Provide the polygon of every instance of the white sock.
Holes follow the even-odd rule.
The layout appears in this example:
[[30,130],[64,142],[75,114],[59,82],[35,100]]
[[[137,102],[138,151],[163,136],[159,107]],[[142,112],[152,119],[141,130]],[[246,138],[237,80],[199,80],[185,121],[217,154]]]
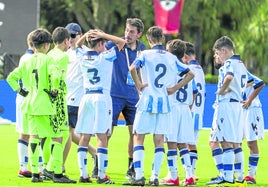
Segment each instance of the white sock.
[[84,178],[88,178],[87,165],[87,159],[88,147],[78,146],[78,164],[80,172],[80,176],[82,176]]
[[25,171],[28,170],[28,142],[24,141],[26,140],[20,139],[19,138],[17,147],[18,151],[18,156],[20,165],[20,169],[21,171]]
[[158,177],[162,163],[164,155],[164,148],[162,147],[157,147],[159,148],[155,148],[154,157],[154,159],[152,167],[152,174],[150,179],[152,180],[157,179],[158,179]]
[[231,148],[227,149],[224,149],[223,152],[223,158],[222,156],[223,165],[224,175],[224,179],[229,182],[234,182],[234,169],[233,167],[235,159],[234,150]]
[[242,182],[244,179],[244,157],[243,152],[241,147],[234,149],[235,159],[234,168],[236,177],[236,181]]
[[106,174],[106,170],[108,165],[108,150],[107,148],[99,147],[97,148],[98,162],[98,177],[102,178],[101,179],[105,178]]
[[188,149],[186,148],[184,148],[180,150],[180,155],[182,162],[183,163],[186,175],[186,179],[191,178],[189,177],[193,177],[192,172],[192,168],[190,159],[190,155]]
[[135,172],[135,178],[136,180],[141,179],[144,175],[144,146],[142,145],[138,145],[140,146],[134,146],[133,151],[134,149],[133,156],[133,161]]
[[177,150],[175,149],[172,149],[168,150],[167,156],[167,160],[169,172],[168,176],[173,180],[177,179],[178,177],[178,159]]

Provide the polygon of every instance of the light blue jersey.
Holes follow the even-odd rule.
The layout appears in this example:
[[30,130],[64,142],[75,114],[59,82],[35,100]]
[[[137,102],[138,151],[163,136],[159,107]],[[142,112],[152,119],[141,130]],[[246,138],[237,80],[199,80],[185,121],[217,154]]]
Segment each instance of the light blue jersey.
[[98,91],[102,92],[106,94],[110,94],[111,83],[111,79],[113,67],[113,62],[116,58],[116,53],[113,47],[109,50],[105,51],[100,54],[99,54],[95,51],[88,51],[83,57],[82,63],[80,64],[83,76],[83,85],[85,89],[86,92],[94,91]]
[[[252,86],[249,86],[247,87],[243,97],[243,100],[245,100],[251,95],[255,88],[256,90],[258,87],[263,85],[264,83],[264,81],[259,78],[255,76],[250,73],[248,73],[248,82],[250,85],[252,81],[253,82]],[[252,101],[250,106],[248,107],[262,107],[258,94]]]
[[178,82],[174,81],[178,75],[182,76],[187,73],[188,73],[190,69],[179,61],[176,56],[164,50],[162,46],[156,46],[149,50],[142,51],[135,61],[136,68],[140,67],[141,71],[142,83],[148,83],[148,87],[145,87],[142,91],[141,97],[137,105],[139,110],[146,111],[150,113],[166,113],[170,112],[170,104],[167,92],[167,86],[173,86]]
[[243,100],[243,94],[245,91],[247,83],[248,78],[248,74],[247,70],[241,60],[239,55],[235,55],[225,62],[223,67],[222,69],[223,73],[220,82],[219,86],[221,88],[224,82],[223,82],[226,75],[232,75],[233,77],[233,79],[230,84],[228,88],[231,91],[229,92],[228,92],[224,95],[219,95],[219,101],[236,101],[238,102]]

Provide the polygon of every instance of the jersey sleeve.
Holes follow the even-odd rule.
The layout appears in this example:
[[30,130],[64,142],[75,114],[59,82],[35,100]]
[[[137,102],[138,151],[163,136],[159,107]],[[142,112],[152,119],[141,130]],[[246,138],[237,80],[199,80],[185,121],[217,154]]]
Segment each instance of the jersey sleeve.
[[20,86],[18,82],[18,79],[19,81],[22,77],[23,71],[22,72],[23,67],[22,65],[16,68],[8,75],[7,80],[7,81],[11,88],[15,91],[19,90]]

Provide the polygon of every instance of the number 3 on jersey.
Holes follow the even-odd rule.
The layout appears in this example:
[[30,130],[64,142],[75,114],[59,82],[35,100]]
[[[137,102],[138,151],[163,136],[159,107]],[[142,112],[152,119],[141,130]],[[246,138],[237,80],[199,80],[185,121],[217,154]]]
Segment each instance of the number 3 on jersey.
[[98,75],[98,69],[94,68],[89,69],[87,70],[89,81],[92,85],[96,84],[96,83],[100,82],[100,77]]

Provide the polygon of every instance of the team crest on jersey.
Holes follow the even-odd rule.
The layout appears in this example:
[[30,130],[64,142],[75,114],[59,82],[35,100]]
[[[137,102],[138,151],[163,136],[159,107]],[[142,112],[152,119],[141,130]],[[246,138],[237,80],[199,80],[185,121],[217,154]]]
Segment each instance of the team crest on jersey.
[[173,9],[177,4],[180,0],[159,0],[160,3],[162,8],[167,11],[169,11]]

